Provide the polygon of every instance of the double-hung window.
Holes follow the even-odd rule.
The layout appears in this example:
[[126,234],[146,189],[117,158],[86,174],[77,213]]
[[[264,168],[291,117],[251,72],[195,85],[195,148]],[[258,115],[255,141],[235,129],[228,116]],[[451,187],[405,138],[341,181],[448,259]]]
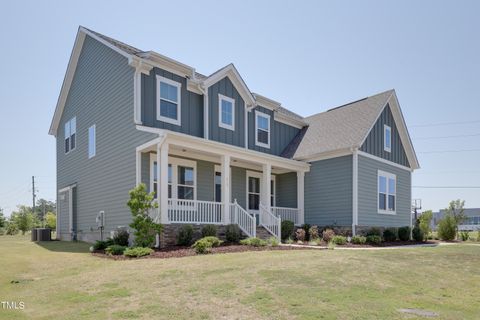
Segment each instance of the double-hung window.
[[219,94],[219,126],[223,128],[231,130],[235,130],[235,100],[229,97]]
[[91,158],[95,156],[96,154],[96,126],[95,124],[90,127],[89,126],[88,135],[88,157]]
[[382,171],[378,171],[378,213],[384,213],[395,214],[396,210],[396,175]]
[[181,125],[181,83],[159,76],[157,76],[157,120],[177,125]]
[[384,125],[384,150],[388,152],[391,152],[392,137],[392,131],[390,126]]
[[68,153],[76,148],[76,117],[74,117],[65,123],[64,134],[65,141],[64,142],[65,149],[65,153]]
[[256,145],[261,147],[270,148],[270,116],[264,113],[257,111],[255,111],[255,143]]
[[[168,171],[168,198],[179,199],[192,200],[196,199],[196,162],[194,161],[171,157],[173,158],[169,158]],[[152,154],[150,162],[151,166],[150,185],[151,191],[155,191],[155,198],[157,198],[158,168],[155,154]]]

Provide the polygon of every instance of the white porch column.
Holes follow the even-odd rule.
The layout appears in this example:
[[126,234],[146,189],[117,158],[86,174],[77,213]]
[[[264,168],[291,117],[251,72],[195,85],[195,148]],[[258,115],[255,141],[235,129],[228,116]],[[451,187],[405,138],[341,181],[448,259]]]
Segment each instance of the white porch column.
[[231,203],[230,176],[231,171],[230,166],[230,155],[221,155],[221,193],[222,201],[224,208],[224,215],[225,213],[224,220],[225,224],[230,224],[230,203]]
[[301,171],[297,171],[297,207],[299,211],[299,224],[303,225],[305,220],[304,207],[304,180],[305,172]]
[[261,189],[263,196],[262,198],[261,196],[261,202],[265,208],[267,208],[270,212],[271,204],[271,165],[269,164],[263,164],[263,177],[262,182],[263,186]]
[[163,142],[162,144],[157,144],[157,193],[159,201],[160,219],[160,223],[164,224],[168,223],[168,158],[169,146],[167,142]]
[[356,236],[356,230],[358,223],[358,150],[355,149],[353,152],[353,160],[352,177],[353,175],[352,182],[352,235]]

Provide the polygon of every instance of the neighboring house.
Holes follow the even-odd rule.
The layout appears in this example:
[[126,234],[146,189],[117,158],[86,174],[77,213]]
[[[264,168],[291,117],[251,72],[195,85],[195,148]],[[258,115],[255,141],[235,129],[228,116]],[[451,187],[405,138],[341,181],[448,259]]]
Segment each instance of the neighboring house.
[[411,220],[411,173],[419,166],[395,92],[391,90],[305,118],[286,109],[278,102],[251,92],[234,66],[230,64],[208,76],[197,73],[194,68],[151,51],[143,51],[80,26],[75,42],[49,133],[57,139],[58,237],[65,240],[76,239],[92,241],[101,237],[95,220],[100,210],[105,212],[105,232],[130,224],[131,214],[126,204],[129,198],[129,190],[139,183],[145,183],[150,191],[155,191],[160,209],[153,215],[166,226],[161,241],[163,245],[172,243],[176,232],[182,224],[217,224],[221,230],[225,224],[235,223],[249,236],[256,236],[258,225],[278,237],[280,220],[292,220],[298,225],[306,223],[322,226],[333,226],[355,234],[371,226],[385,227],[409,225]]
[[[464,209],[464,213],[467,218],[463,223],[458,226],[460,230],[480,230],[480,208],[467,208],[469,209]],[[442,209],[437,212],[433,212],[433,216],[431,222],[431,226],[432,230],[436,230],[438,226],[439,221],[445,216],[446,209]]]

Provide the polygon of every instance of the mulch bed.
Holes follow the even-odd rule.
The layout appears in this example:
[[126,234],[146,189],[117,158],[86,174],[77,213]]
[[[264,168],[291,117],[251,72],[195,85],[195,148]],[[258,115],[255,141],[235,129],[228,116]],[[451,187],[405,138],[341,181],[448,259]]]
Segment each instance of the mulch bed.
[[[182,247],[178,246],[176,247],[170,247],[166,248],[158,249],[151,255],[139,258],[134,258],[126,257],[122,255],[116,256],[111,256],[106,254],[102,251],[97,251],[92,253],[93,256],[110,259],[117,260],[146,259],[158,258],[162,259],[171,258],[175,258],[191,256],[200,255],[195,252],[195,250],[189,247]],[[243,245],[227,245],[229,244],[218,247],[212,248],[210,254],[220,254],[241,252],[256,251],[300,250],[305,250],[312,249],[307,247],[303,248],[299,247],[281,246],[272,247],[270,246],[258,247]]]
[[[337,247],[360,248],[370,248],[383,247],[404,246],[410,245],[429,244],[438,244],[438,241],[432,241],[431,240],[424,242],[406,241],[384,242],[378,245],[363,244],[359,244],[347,243],[344,245],[337,245]],[[305,242],[305,243],[301,244],[293,243],[294,245],[301,246],[309,246],[309,244]],[[322,242],[323,243],[317,247],[326,247],[327,245],[326,243]]]

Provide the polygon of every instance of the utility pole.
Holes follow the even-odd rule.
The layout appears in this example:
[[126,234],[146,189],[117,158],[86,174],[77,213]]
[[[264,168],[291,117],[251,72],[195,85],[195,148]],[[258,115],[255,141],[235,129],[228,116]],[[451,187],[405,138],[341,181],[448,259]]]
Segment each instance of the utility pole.
[[36,197],[35,184],[35,178],[36,177],[32,176],[32,195],[33,207],[32,211],[33,209],[33,213],[35,216],[35,201]]

